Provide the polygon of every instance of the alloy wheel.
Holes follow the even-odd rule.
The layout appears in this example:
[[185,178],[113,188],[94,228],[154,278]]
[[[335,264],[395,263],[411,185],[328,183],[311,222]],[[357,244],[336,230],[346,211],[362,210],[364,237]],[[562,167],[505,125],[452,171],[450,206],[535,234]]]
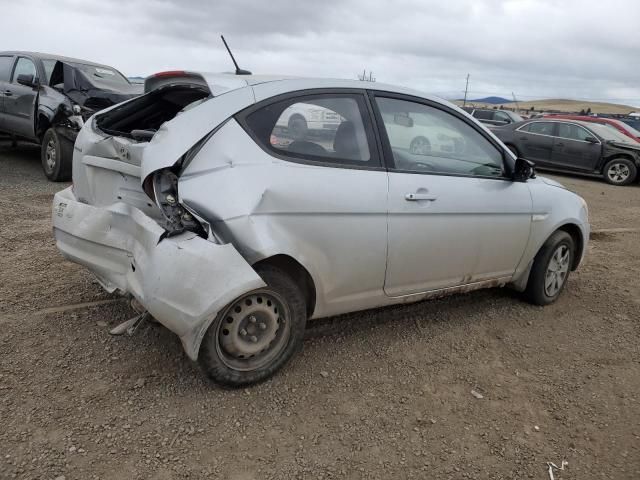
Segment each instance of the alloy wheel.
[[610,180],[614,183],[622,183],[626,181],[629,177],[631,173],[630,169],[627,164],[621,163],[612,163],[607,171],[607,175]]
[[552,297],[556,296],[561,289],[565,282],[567,277],[570,265],[570,250],[568,246],[563,244],[556,248],[549,261],[545,275],[544,289],[547,296]]

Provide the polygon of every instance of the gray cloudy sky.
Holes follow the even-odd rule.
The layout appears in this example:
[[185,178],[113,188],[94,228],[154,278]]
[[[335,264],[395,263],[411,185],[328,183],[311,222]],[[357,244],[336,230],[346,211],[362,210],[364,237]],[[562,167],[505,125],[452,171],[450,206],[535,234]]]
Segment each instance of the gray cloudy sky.
[[513,92],[521,99],[556,97],[601,100],[640,105],[640,0],[296,0],[0,0],[4,22],[0,34],[0,48],[45,51],[106,63],[133,77],[168,69],[189,69],[228,72],[232,67],[218,37],[224,33],[242,67],[260,73],[353,78],[364,69],[372,70],[378,81],[403,85],[451,98],[462,96],[466,74],[471,73],[470,98],[494,94],[508,96]]

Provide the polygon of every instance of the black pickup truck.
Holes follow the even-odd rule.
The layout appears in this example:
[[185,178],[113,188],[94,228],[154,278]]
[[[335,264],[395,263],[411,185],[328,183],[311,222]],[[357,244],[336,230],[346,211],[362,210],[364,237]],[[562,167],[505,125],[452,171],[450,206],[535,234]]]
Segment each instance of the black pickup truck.
[[46,176],[52,181],[63,181],[71,178],[73,145],[78,132],[86,120],[95,112],[134,97],[142,93],[142,86],[132,85],[117,69],[91,62],[42,53],[13,51],[0,53],[0,132],[11,136],[14,140],[21,139],[36,142],[41,145],[42,166]]

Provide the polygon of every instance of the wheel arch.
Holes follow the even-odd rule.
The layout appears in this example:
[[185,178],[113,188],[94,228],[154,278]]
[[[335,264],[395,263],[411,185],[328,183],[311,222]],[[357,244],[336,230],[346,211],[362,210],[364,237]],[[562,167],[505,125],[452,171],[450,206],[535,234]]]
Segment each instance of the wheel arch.
[[573,223],[568,223],[561,226],[551,233],[548,238],[552,235],[557,231],[564,231],[568,233],[572,238],[574,242],[576,248],[572,262],[571,271],[575,271],[578,267],[582,258],[585,245],[585,240],[582,231],[579,226]]
[[309,272],[302,264],[292,257],[286,254],[276,254],[258,261],[251,266],[255,269],[259,265],[270,265],[283,271],[291,277],[297,284],[301,286],[306,300],[308,317],[312,316],[315,309],[317,294],[316,286],[312,276]]
[[613,153],[604,158],[602,163],[601,172],[604,173],[605,167],[610,161],[617,159],[625,159],[630,161],[640,169],[640,160],[636,159],[633,155],[626,153]]

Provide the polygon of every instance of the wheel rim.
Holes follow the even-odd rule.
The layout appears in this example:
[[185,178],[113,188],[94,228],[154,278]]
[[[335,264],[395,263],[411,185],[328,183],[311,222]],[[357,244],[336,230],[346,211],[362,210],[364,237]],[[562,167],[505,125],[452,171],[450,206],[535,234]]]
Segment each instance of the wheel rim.
[[416,139],[411,143],[410,150],[412,154],[421,155],[427,155],[430,151],[430,143],[425,139],[418,138],[420,139]]
[[45,149],[45,159],[46,167],[48,172],[52,172],[55,168],[57,159],[57,152],[55,139],[51,138],[48,142]]
[[630,175],[630,169],[627,164],[621,163],[615,163],[611,165],[607,171],[607,175],[610,180],[615,183],[621,183],[628,179]]
[[552,297],[558,294],[565,282],[568,274],[570,263],[570,251],[568,245],[560,245],[553,253],[549,261],[545,275],[545,292],[547,296]]
[[216,332],[216,347],[219,357],[226,366],[232,369],[242,371],[249,371],[261,368],[272,362],[281,352],[287,343],[290,333],[290,319],[289,310],[282,298],[273,292],[264,290],[248,294],[237,300],[226,309]]

